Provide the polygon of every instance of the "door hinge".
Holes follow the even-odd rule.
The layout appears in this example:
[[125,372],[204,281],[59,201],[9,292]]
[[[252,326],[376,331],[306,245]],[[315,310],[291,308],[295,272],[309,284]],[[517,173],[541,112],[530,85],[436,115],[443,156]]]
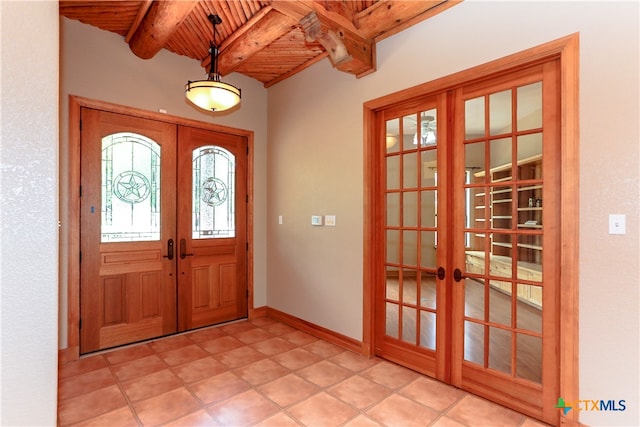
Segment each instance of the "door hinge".
[[82,118],[79,122],[79,127],[80,131],[82,131],[83,125]]
[[249,248],[249,244],[250,243],[246,242],[246,249],[248,252]]
[[79,322],[79,329],[82,329],[82,320],[80,317]]
[[83,252],[79,251],[79,263],[83,262],[82,261],[82,253]]
[[82,197],[82,186],[79,186],[79,197]]

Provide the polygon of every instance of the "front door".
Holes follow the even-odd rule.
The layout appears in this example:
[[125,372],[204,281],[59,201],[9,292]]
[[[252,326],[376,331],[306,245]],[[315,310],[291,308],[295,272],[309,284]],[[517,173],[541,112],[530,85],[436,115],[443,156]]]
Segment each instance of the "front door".
[[558,305],[556,297],[559,284],[559,147],[557,60],[455,88],[387,108],[378,114],[381,146],[380,165],[384,177],[379,182],[380,244],[375,303],[375,348],[376,354],[553,424],[559,415],[554,406],[558,390]]
[[243,317],[247,315],[246,250],[238,250],[246,246],[246,142],[244,138],[210,131],[194,130],[183,126],[82,107],[81,160],[80,247],[81,251],[80,306],[80,352],[84,353],[174,333],[180,331]]
[[210,131],[180,126],[178,137],[179,142],[178,171],[178,287],[178,330],[183,331],[246,316],[248,303],[246,260],[247,249],[246,230],[247,192],[246,175],[247,169],[247,148],[245,138],[228,134],[214,134]]

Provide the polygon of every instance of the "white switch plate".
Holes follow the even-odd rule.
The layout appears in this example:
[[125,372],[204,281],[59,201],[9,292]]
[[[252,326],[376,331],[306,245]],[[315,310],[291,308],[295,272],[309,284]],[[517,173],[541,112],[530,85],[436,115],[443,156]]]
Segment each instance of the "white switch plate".
[[278,224],[281,225],[283,224],[283,217],[284,216],[280,215],[278,217]]
[[615,234],[622,235],[626,234],[626,216],[623,214],[609,214],[609,234]]
[[335,227],[336,225],[336,216],[334,215],[325,215],[324,220],[326,226],[331,226]]
[[314,226],[321,226],[322,224],[322,216],[318,215],[312,215],[311,218],[311,224]]

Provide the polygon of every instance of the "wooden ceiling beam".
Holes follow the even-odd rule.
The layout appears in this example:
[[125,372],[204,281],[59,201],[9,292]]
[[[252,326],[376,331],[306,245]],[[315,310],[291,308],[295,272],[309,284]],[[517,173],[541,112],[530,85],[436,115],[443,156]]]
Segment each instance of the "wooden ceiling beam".
[[[220,52],[218,59],[218,68],[221,75],[225,75],[234,71],[246,60],[256,53],[265,48],[273,42],[289,32],[298,22],[268,6],[267,6],[254,15],[249,21],[237,30],[229,37],[225,40],[219,48]],[[211,60],[210,56],[202,60],[202,66],[207,70],[209,69]]]
[[125,38],[125,43],[129,43],[131,39],[137,30],[141,23],[144,17],[148,11],[153,1],[154,0],[144,0],[141,4],[139,8],[134,22],[131,26]]
[[317,41],[325,48],[334,67],[342,71],[360,77],[375,71],[376,67],[375,58],[375,44],[372,39],[364,37],[353,21],[354,15],[345,16],[340,13],[341,9],[326,10],[320,3],[306,0],[293,2],[289,1],[277,0],[270,3],[273,8],[297,20],[303,26],[308,42]]
[[129,42],[130,49],[137,56],[143,59],[149,59],[162,49],[180,25],[193,9],[198,2],[194,1],[179,0],[173,1],[161,1],[155,0],[151,5],[145,16]]
[[380,0],[370,7],[355,15],[355,20],[356,24],[360,30],[364,37],[373,39],[379,41],[394,34],[398,33],[411,26],[430,17],[442,12],[448,8],[460,3],[463,0],[438,0],[418,1]]

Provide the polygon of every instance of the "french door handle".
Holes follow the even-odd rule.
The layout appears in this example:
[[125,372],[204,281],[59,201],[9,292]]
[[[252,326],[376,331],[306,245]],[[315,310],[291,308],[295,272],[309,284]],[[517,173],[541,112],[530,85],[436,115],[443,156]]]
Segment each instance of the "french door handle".
[[191,253],[186,253],[186,241],[184,238],[180,240],[180,258],[183,259],[187,257],[188,256],[192,256],[195,254]]
[[169,260],[173,260],[174,254],[174,244],[173,239],[169,239],[167,243],[167,255],[162,256],[165,258],[168,258]]
[[444,268],[443,267],[439,267],[437,270],[437,277],[439,280],[443,280],[445,279],[445,275],[446,273]]
[[459,282],[466,277],[462,274],[462,271],[458,268],[457,267],[454,271],[453,276],[455,281],[458,282]]

